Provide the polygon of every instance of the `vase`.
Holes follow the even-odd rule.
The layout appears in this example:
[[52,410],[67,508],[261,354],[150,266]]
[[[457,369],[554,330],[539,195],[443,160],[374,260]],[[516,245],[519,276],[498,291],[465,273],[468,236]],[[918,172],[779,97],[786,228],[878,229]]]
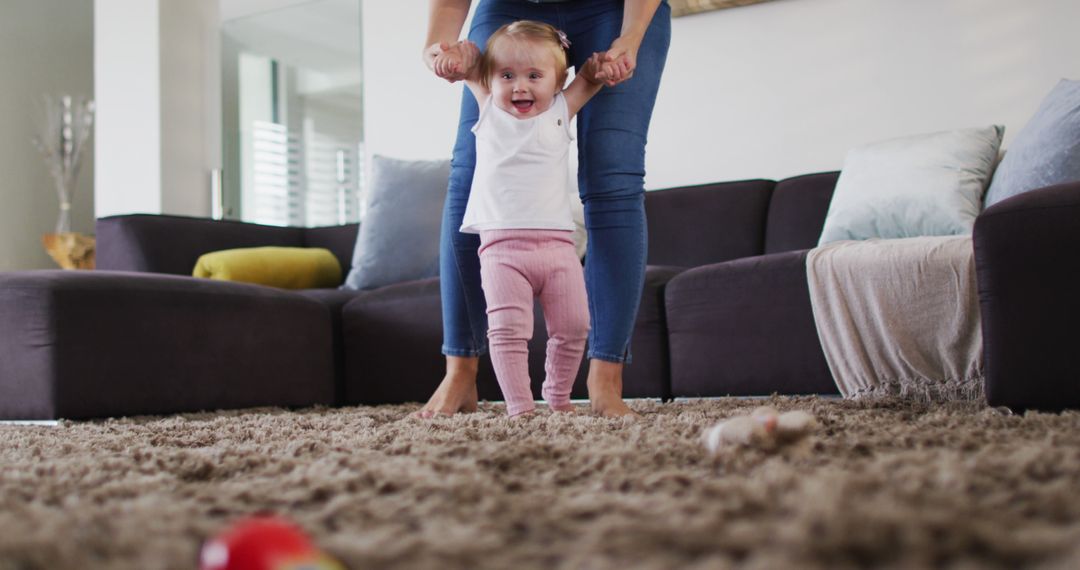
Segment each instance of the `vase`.
[[95,237],[69,232],[68,233],[46,234],[42,236],[42,241],[48,255],[63,269],[93,269],[95,265]]
[[41,136],[33,138],[34,144],[45,159],[54,183],[59,203],[59,212],[54,234],[63,235],[71,232],[70,212],[72,199],[77,180],[81,156],[92,128],[95,109],[94,102],[67,95],[57,97],[45,96],[41,124]]
[[[58,217],[55,228],[55,234],[64,234],[72,232],[71,231],[70,201],[61,198]],[[60,189],[60,196],[69,195],[64,189]]]

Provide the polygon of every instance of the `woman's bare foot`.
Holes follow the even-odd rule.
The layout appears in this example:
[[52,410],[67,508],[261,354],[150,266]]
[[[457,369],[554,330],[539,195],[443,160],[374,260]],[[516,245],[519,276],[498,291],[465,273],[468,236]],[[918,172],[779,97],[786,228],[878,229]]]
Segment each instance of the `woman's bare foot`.
[[415,413],[414,417],[426,419],[439,415],[452,415],[456,413],[469,413],[477,411],[478,395],[476,383],[479,357],[459,357],[447,356],[447,369],[446,374],[440,384],[427,403],[420,410]]
[[636,416],[637,414],[626,405],[622,398],[622,378],[623,364],[596,359],[591,359],[587,382],[588,392],[592,411],[599,415],[606,417]]

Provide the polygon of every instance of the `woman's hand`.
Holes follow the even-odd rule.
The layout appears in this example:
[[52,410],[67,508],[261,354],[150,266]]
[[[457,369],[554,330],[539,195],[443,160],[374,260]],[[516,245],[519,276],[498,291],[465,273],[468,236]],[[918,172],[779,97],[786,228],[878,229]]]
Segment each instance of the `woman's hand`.
[[467,41],[452,44],[440,43],[433,44],[424,50],[423,58],[426,65],[431,70],[439,77],[452,83],[467,79],[477,62],[479,56],[479,52],[474,43]]
[[629,79],[633,74],[636,67],[636,57],[642,38],[634,35],[624,35],[615,39],[603,57],[600,63],[600,71],[596,74],[596,78],[603,81],[607,86],[611,87]]

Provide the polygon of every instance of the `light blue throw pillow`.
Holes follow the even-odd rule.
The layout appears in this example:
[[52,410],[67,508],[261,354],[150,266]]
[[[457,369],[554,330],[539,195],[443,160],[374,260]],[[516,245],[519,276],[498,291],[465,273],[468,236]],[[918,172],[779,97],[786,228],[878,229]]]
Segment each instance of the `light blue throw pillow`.
[[366,211],[359,230],[352,260],[352,267],[342,287],[353,289],[371,289],[402,282],[437,276],[439,265],[439,242],[442,210],[447,188],[450,168],[448,160],[424,161],[406,161],[375,155],[372,159],[372,180],[367,194]]
[[994,176],[984,203],[987,207],[1007,198],[1035,189],[1066,182],[1080,180],[1080,82],[1062,79],[1045,98],[1034,115],[1007,149],[1005,155]]
[[835,241],[943,235],[969,234],[980,211],[984,194],[993,172],[1004,130],[1000,125],[911,136],[874,143],[852,149],[847,155],[829,207],[819,245]]

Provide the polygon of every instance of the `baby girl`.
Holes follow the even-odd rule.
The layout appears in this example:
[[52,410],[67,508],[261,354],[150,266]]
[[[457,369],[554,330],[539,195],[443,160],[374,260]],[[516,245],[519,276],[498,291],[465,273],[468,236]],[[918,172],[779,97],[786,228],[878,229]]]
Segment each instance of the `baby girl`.
[[[574,136],[569,121],[603,85],[604,71],[615,76],[621,71],[595,54],[579,69],[573,81],[563,89],[569,72],[566,36],[548,24],[520,20],[502,27],[490,36],[484,54],[467,39],[458,46],[467,57],[466,83],[480,105],[480,115],[473,129],[476,140],[476,163],[472,187],[460,232],[479,234],[482,285],[487,304],[489,350],[510,417],[531,412],[535,407],[529,383],[527,343],[533,331],[533,299],[539,297],[549,336],[542,393],[551,410],[571,411],[570,392],[582,358],[589,327],[589,315],[583,273],[572,238],[573,224],[568,183],[568,152]],[[460,64],[436,58],[435,67]]]

